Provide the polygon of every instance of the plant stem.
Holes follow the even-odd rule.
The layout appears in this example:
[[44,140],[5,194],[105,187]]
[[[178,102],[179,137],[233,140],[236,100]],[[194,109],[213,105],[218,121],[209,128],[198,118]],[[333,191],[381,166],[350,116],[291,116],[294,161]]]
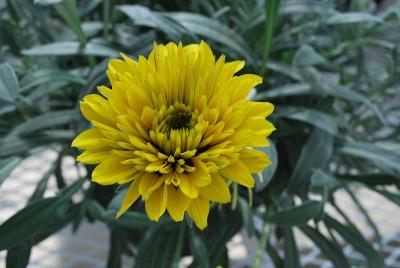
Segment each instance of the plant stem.
[[264,224],[258,249],[254,260],[252,268],[257,268],[261,267],[261,263],[265,248],[266,248],[270,232],[270,227],[268,223],[264,223]]

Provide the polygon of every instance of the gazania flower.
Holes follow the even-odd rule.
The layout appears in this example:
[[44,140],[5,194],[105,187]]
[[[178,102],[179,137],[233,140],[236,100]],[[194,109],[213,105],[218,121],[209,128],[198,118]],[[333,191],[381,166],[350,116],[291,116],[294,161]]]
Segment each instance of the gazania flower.
[[225,62],[225,57],[221,56],[216,60],[211,50],[205,42],[184,46],[180,44],[155,45],[148,58],[142,56],[136,61],[122,54],[123,60],[115,59],[110,61],[107,72],[111,84],[110,88],[103,86],[98,87],[100,94],[91,94],[84,97],[80,107],[84,116],[94,127],[83,132],[71,144],[85,151],[76,159],[84,164],[98,164],[92,174],[92,181],[103,185],[120,184],[130,184],[117,216],[121,215],[140,197],[144,201],[147,214],[150,219],[156,221],[167,211],[173,220],[182,222],[185,212],[194,220],[197,227],[203,230],[207,225],[207,219],[211,202],[220,203],[228,203],[231,199],[229,184],[236,183],[249,188],[254,187],[254,180],[251,173],[260,172],[270,164],[268,156],[253,147],[269,146],[266,138],[274,129],[273,125],[264,119],[273,111],[273,105],[269,103],[248,101],[246,97],[251,90],[262,81],[261,77],[252,74],[234,75],[245,66],[243,61]]

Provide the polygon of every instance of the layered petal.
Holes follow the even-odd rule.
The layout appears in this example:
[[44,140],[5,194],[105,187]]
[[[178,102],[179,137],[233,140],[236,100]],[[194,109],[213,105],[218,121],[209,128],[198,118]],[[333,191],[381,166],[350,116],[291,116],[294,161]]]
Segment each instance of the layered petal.
[[207,222],[210,206],[210,202],[207,200],[201,197],[198,198],[193,200],[190,205],[188,209],[188,213],[195,223],[195,224],[198,228],[202,230],[207,226]]

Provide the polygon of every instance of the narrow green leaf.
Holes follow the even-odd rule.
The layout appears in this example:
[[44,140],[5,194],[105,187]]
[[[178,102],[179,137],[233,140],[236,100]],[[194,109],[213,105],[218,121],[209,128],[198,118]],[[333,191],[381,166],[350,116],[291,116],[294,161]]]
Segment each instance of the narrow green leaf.
[[113,57],[111,58],[119,57],[119,53],[115,50],[96,43],[86,43],[85,45],[81,45],[79,42],[73,41],[66,41],[64,42],[58,42],[42,45],[37,46],[29,49],[22,50],[22,54],[29,56],[56,56],[79,55],[90,55],[104,57]]
[[301,268],[300,259],[298,250],[294,236],[291,228],[284,228],[284,251],[285,256],[284,259],[284,267],[287,268]]
[[276,87],[266,90],[268,91],[258,93],[254,99],[257,100],[266,100],[274,98],[281,98],[291,96],[301,95],[308,94],[312,93],[312,89],[310,85],[309,84],[301,83],[297,83],[295,84],[289,84]]
[[396,185],[400,185],[400,178],[397,177],[392,175],[386,174],[363,174],[355,175],[345,174],[347,175],[335,174],[336,178],[342,181],[351,182],[356,182],[363,183],[370,186],[385,185],[390,185],[394,184]]
[[384,189],[381,189],[371,188],[375,191],[379,193],[392,202],[397,205],[400,206],[400,194],[398,193],[394,193]]
[[265,64],[267,63],[270,53],[272,42],[273,36],[277,22],[278,18],[278,13],[280,5],[281,0],[266,0],[265,2],[264,0],[265,12],[265,16],[266,18],[264,28],[264,37],[263,35],[264,42],[263,51],[262,74],[264,73]]
[[63,1],[64,0],[34,0],[34,4],[43,5],[52,5],[57,4]]
[[287,227],[307,224],[308,221],[315,218],[319,214],[323,208],[323,203],[318,201],[310,200],[302,203],[301,205],[284,209],[271,214],[267,217],[267,221],[276,224],[280,226],[285,226]]
[[210,267],[208,251],[205,245],[194,229],[189,229],[190,239],[190,248],[197,266],[206,268]]
[[107,262],[107,268],[119,268],[121,267],[122,249],[122,239],[122,235],[121,230],[117,229],[115,229],[110,231],[110,248],[108,257]]
[[68,187],[59,192],[58,196],[55,197],[42,199],[29,204],[4,222],[0,227],[0,251],[6,249],[12,248],[20,243],[25,241],[31,237],[44,230],[52,223],[52,219],[56,220],[55,214],[61,213],[59,210],[66,205],[71,196],[80,188],[84,180],[80,179]]
[[12,67],[7,63],[2,63],[4,64],[0,64],[0,100],[3,100],[9,102],[14,102],[17,97],[19,89],[18,81],[15,73]]
[[51,133],[47,136],[46,131],[37,136],[31,136],[28,138],[23,138],[16,136],[10,137],[6,139],[1,139],[0,142],[0,157],[7,157],[16,155],[20,154],[27,155],[31,149],[46,145],[47,146],[54,143],[59,143],[64,144],[67,142],[71,142],[71,140],[74,136],[69,135],[70,132],[67,131],[68,135],[54,135]]
[[7,251],[6,260],[6,268],[24,268],[28,265],[31,252],[31,246],[29,242],[25,242],[18,245],[12,248],[11,248]]
[[349,187],[345,187],[346,192],[348,193],[352,200],[356,205],[358,209],[364,216],[364,217],[374,232],[376,237],[375,237],[378,242],[380,246],[381,251],[383,247],[382,242],[382,237],[379,230],[377,226],[370,216],[369,217],[369,212],[366,210],[362,204],[358,199],[356,195]]
[[75,0],[64,0],[56,5],[55,4],[55,8],[58,13],[68,25],[69,25],[76,35],[78,39],[81,44],[85,44],[87,40],[85,34],[82,29],[76,6]]
[[336,121],[334,117],[326,113],[313,109],[302,107],[301,106],[297,107],[293,106],[279,106],[274,113],[274,117],[278,117],[278,118],[282,117],[305,122],[320,128],[324,130],[333,135],[336,135],[337,131],[337,126]]
[[150,27],[161,30],[163,32],[174,39],[179,39],[181,35],[181,26],[163,14],[163,13],[152,11],[146,7],[139,5],[121,5],[117,6],[117,10],[119,10],[129,17],[136,25]]
[[253,236],[255,232],[255,228],[253,219],[253,215],[252,208],[249,206],[248,201],[241,197],[240,196],[238,200],[239,202],[239,207],[241,211],[242,219],[243,219],[244,227],[246,228],[248,236],[251,237]]
[[362,235],[352,227],[342,224],[333,218],[327,215],[324,220],[328,228],[334,229],[349,243],[367,259],[367,263],[369,268],[378,268],[385,267],[385,265],[382,257]]
[[295,192],[301,187],[308,183],[311,177],[313,171],[318,168],[324,168],[328,160],[331,156],[333,148],[333,136],[327,132],[319,128],[315,128],[312,132],[308,140],[302,150],[291,177],[288,190],[291,193]]
[[18,135],[22,135],[29,134],[42,129],[49,128],[53,128],[54,126],[58,126],[78,121],[82,117],[77,110],[65,110],[63,111],[58,111],[48,112],[29,119],[26,121],[18,125],[11,131],[10,130],[9,136]]
[[305,225],[299,227],[302,232],[306,235],[314,242],[316,246],[318,246],[323,254],[333,263],[335,267],[347,268],[351,267],[342,251],[342,249],[323,236],[319,231],[315,229]]
[[296,53],[293,59],[293,65],[297,67],[306,67],[321,64],[326,62],[326,60],[319,54],[314,50],[314,48],[308,45],[303,45]]
[[251,64],[253,64],[254,60],[250,49],[245,41],[241,36],[233,31],[225,25],[220,23],[218,20],[213,19],[197,14],[182,12],[172,12],[163,14],[174,20],[184,27],[186,29],[195,34],[202,36],[220,43],[236,52],[243,57]]
[[331,190],[337,186],[338,186],[338,182],[336,178],[332,175],[320,169],[316,169],[313,173],[311,179],[311,185],[309,185],[313,188],[321,188],[325,187],[330,190]]
[[22,158],[15,156],[4,159],[0,159],[0,185],[5,181],[10,174],[19,164],[22,160]]
[[184,244],[185,241],[184,241],[186,226],[185,222],[183,222],[179,224],[179,232],[176,244],[176,248],[171,265],[171,268],[179,268],[180,261],[182,257],[182,251]]
[[141,256],[136,259],[135,267],[158,268],[170,268],[173,261],[174,253],[175,255],[177,241],[176,240],[179,235],[179,228],[174,227],[170,226],[163,225],[156,223],[151,226],[145,234],[141,241],[139,245],[138,250],[137,256]]
[[83,78],[65,71],[53,69],[41,69],[33,72],[29,72],[26,76],[21,79],[20,84],[20,92],[26,92],[35,87],[40,85],[47,84],[63,82],[77,83],[83,85],[87,82]]
[[[148,218],[147,216],[142,213],[130,211],[128,211],[123,214],[120,218],[116,219],[115,220],[115,215],[116,214],[107,212],[105,216],[107,221],[109,224],[127,228],[144,228],[149,227],[152,223]],[[161,219],[160,222],[164,222]]]
[[359,142],[348,142],[337,149],[338,153],[356,157],[368,160],[372,163],[393,175],[400,171],[400,154],[381,148],[373,143]]
[[343,24],[347,25],[353,23],[382,23],[383,21],[380,17],[372,15],[368,13],[356,12],[341,13],[337,12],[337,13],[330,16],[326,19],[325,23],[333,25],[339,24]]

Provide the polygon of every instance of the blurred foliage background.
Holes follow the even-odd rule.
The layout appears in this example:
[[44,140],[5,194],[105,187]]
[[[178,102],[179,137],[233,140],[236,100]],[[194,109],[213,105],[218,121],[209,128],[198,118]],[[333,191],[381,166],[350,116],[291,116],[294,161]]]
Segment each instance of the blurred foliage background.
[[[399,205],[400,159],[400,71],[399,52],[400,6],[393,1],[343,0],[329,1],[249,0],[135,1],[134,5],[126,1],[94,0],[90,1],[58,0],[7,0],[0,3],[0,185],[22,160],[43,150],[55,150],[59,156],[40,182],[26,206],[0,226],[0,250],[7,250],[7,267],[26,267],[31,247],[71,223],[76,230],[83,220],[105,222],[109,227],[111,242],[107,267],[121,267],[121,255],[126,254],[135,258],[137,267],[177,267],[182,256],[193,255],[192,267],[228,267],[226,242],[244,228],[248,235],[259,239],[259,247],[253,267],[262,267],[261,257],[266,250],[277,267],[300,267],[299,254],[293,231],[298,229],[310,238],[335,267],[351,267],[353,261],[345,256],[338,240],[343,239],[363,255],[366,267],[384,267],[384,260],[378,249],[368,241],[335,202],[334,192],[342,188],[360,205],[354,193],[359,187],[367,187]],[[206,230],[201,232],[188,220],[176,224],[166,216],[158,223],[149,222],[139,201],[118,221],[114,217],[124,190],[89,183],[92,166],[86,166],[87,175],[68,185],[60,172],[62,158],[78,155],[78,151],[70,148],[71,140],[81,131],[89,127],[79,112],[78,105],[83,96],[94,91],[97,85],[108,83],[105,73],[109,57],[119,57],[119,51],[136,58],[141,54],[147,55],[155,42],[181,41],[185,44],[206,40],[217,54],[224,54],[230,59],[246,59],[245,71],[262,75],[265,80],[252,97],[256,101],[270,101],[277,106],[271,120],[278,129],[271,137],[272,146],[265,149],[274,164],[256,177],[257,186],[251,198],[246,190],[238,189],[238,198],[232,206],[213,207]],[[44,198],[47,182],[54,173],[60,191],[55,197]],[[284,242],[284,259],[280,256],[271,240],[272,235]],[[333,217],[323,209],[329,203],[344,220]],[[379,227],[365,214],[375,232],[376,241],[380,240]],[[83,197],[77,202],[70,198],[79,192]]]

